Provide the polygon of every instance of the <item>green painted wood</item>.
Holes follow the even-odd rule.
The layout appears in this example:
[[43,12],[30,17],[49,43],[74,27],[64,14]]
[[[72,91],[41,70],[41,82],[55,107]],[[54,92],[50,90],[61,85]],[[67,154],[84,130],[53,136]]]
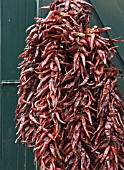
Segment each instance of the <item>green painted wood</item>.
[[2,49],[2,80],[11,78],[12,79],[17,79],[17,70],[15,69],[17,65],[17,55],[19,50],[18,45],[18,26],[19,28],[18,21],[18,15],[19,17],[18,8],[18,0],[9,1],[7,0],[3,0],[2,3],[3,3],[2,8],[3,9],[2,13],[3,17],[2,30],[3,30],[2,39],[3,48]]
[[26,170],[39,170],[37,169],[36,168],[36,164],[34,164],[34,154],[33,149],[29,148],[26,148],[25,152],[26,150],[26,157],[25,161],[26,165]]
[[[0,22],[2,22],[0,29],[0,41],[3,41],[0,44],[0,81],[7,80],[15,80],[19,79],[19,71],[17,70],[17,66],[20,61],[17,56],[24,50],[25,44],[25,39],[27,35],[25,31],[27,27],[35,22],[34,18],[36,15],[36,2],[33,0],[15,0],[11,1],[7,0],[0,0],[0,8],[1,18]],[[0,147],[0,170],[36,170],[33,160],[34,161],[32,149],[25,149],[19,141],[16,145],[15,143],[16,135],[15,125],[16,123],[14,120],[14,116],[15,110],[17,103],[18,98],[16,85],[4,85],[0,87],[0,100],[1,98],[0,105]],[[2,35],[1,33],[2,30]]]
[[2,169],[0,170],[30,170],[35,170],[35,166],[33,161],[34,159],[32,149],[28,149],[23,146],[22,145],[20,141],[16,144],[15,145],[16,135],[15,136],[16,132],[15,126],[16,122],[14,121],[15,115],[14,116],[15,108],[16,104],[17,106],[17,90],[16,86],[8,86],[4,85],[2,88],[2,98],[1,105],[5,107],[2,107]]
[[[18,18],[18,53],[15,55],[20,54],[22,51],[23,53],[23,50],[25,46],[25,41],[26,33],[25,35],[26,25],[26,9],[25,4],[26,6],[26,0],[20,0],[22,1],[18,1],[18,8],[19,6],[18,13],[19,13]],[[16,56],[16,60],[19,62],[17,58],[17,56]]]
[[30,170],[35,170],[35,167],[33,161],[34,160],[33,155],[32,149],[25,149],[24,145],[23,147],[20,141],[16,144],[15,143],[16,135],[15,137],[16,132],[15,127],[15,120],[14,122],[15,115],[13,114],[15,110],[15,107],[17,103],[17,96],[16,94],[17,90],[16,86],[3,86],[2,89],[2,106],[6,106],[7,107],[2,107],[2,131],[3,129],[2,138],[2,166],[1,170]]
[[19,159],[22,165],[20,170],[21,170],[23,165],[24,159],[23,161],[24,153],[22,155],[17,151],[19,150],[18,145],[15,144],[15,137],[16,139],[15,132],[16,134],[14,118],[15,118],[14,111],[15,113],[15,106],[17,102],[17,97],[16,92],[17,94],[17,90],[16,86],[2,86],[1,98],[2,98],[1,104],[2,106],[2,142],[2,169],[7,170],[19,170],[17,164],[18,166],[18,159]]
[[26,16],[25,14],[26,20],[26,28],[31,25],[35,23],[34,18],[35,16],[36,18],[36,0],[25,0],[25,6]]
[[[36,8],[35,10],[36,2],[33,0],[20,0],[22,1],[16,0],[11,1],[7,0],[3,0],[3,19],[2,28],[3,32],[2,37],[2,42],[3,46],[2,53],[2,76],[2,80],[10,80],[18,79],[19,75],[19,71],[16,70],[19,61],[17,58],[18,56],[23,50],[25,46],[26,31],[25,33],[25,31],[28,26],[34,23],[34,18],[36,15]],[[8,72],[9,69],[9,74]]]

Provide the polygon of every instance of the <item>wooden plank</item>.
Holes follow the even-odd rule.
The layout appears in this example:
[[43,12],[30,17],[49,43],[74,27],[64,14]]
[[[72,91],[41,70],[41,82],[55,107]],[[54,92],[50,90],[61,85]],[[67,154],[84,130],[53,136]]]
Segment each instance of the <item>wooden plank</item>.
[[[18,50],[18,54],[22,53],[25,47],[25,42],[26,34],[25,29],[26,31],[26,0],[22,0],[20,1],[18,0],[18,7],[19,5],[18,14],[19,12],[18,19],[18,31],[17,29],[18,33],[18,46],[19,44]],[[20,59],[19,61],[16,55],[16,59],[19,63]]]
[[26,0],[26,5],[25,3],[26,10],[25,8],[26,12],[26,27],[27,27],[35,23],[34,18],[35,16],[36,18],[36,1],[32,0]]
[[24,170],[25,166],[25,154],[24,145],[23,147],[21,143],[19,140],[17,144],[15,144],[17,148],[17,159],[16,157],[17,165],[17,170],[22,170],[20,169]]
[[2,129],[2,169],[7,170],[37,170],[35,169],[33,153],[32,149],[26,149],[19,140],[17,144],[15,144],[16,136],[17,129],[15,129],[15,125],[16,123],[14,120],[15,116],[14,111],[15,113],[15,108],[17,104],[17,94],[16,96],[17,90],[16,85],[6,85],[2,86],[2,125],[1,123]]
[[[1,123],[2,129],[2,169],[7,170],[23,170],[23,162],[24,164],[23,156],[19,154],[18,150],[18,146],[19,145],[15,144],[16,135],[15,137],[16,132],[15,128],[15,124],[14,120],[15,116],[14,111],[15,113],[15,108],[17,101],[17,97],[16,92],[17,94],[17,90],[16,86],[2,86],[2,88],[1,95],[2,99],[1,103],[2,107],[1,111],[2,115],[2,125]],[[18,157],[22,158],[20,160],[21,163],[19,168],[18,166]]]
[[17,68],[17,58],[19,49],[18,46],[18,15],[19,17],[18,8],[18,0],[9,1],[7,0],[3,0],[2,3],[3,3],[2,10],[2,26],[1,24],[2,30],[2,62],[1,68],[2,72],[2,80],[5,80],[10,78],[13,79],[17,79],[18,76],[16,66]]
[[[35,1],[33,0],[32,1],[26,0],[15,0],[11,1],[7,0],[2,0],[3,5],[0,9],[2,9],[2,15],[0,15],[2,23],[1,26],[3,32],[2,37],[2,58],[0,54],[0,60],[2,63],[0,69],[2,69],[0,73],[2,73],[2,78],[0,78],[0,80],[15,80],[19,78],[19,73],[16,68],[17,68],[18,62],[19,64],[18,56],[23,50],[25,46],[25,42],[26,34],[25,32],[26,28],[34,22],[34,17],[36,13],[35,10]],[[0,101],[1,106],[0,109],[2,109],[0,113],[0,134],[0,161],[3,160],[0,164],[0,169],[9,170],[30,170],[28,169],[34,170],[35,168],[33,161],[33,152],[25,149],[20,142],[17,144],[14,143],[16,136],[15,124],[14,119],[14,114],[17,103],[17,90],[16,85],[11,85],[6,86],[2,86],[0,90],[0,93],[2,93],[2,101]]]
[[[34,18],[36,15],[36,3],[34,0],[28,1],[30,0],[20,0],[22,1],[16,0],[11,1],[5,0],[3,2],[3,19],[2,28],[3,32],[2,43],[3,47],[2,52],[2,77],[3,80],[14,80],[18,79],[19,75],[19,70],[16,69],[19,62],[18,55],[22,52],[23,52],[25,45],[25,39],[27,35],[25,31],[28,26],[34,23]],[[8,72],[9,69],[9,74]]]

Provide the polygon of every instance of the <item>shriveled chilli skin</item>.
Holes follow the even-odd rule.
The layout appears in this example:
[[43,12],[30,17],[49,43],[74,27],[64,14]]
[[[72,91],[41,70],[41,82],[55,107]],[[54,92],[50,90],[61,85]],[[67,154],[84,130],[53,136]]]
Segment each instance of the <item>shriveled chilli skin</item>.
[[84,130],[89,138],[90,138],[90,136],[87,130],[86,123],[86,121],[83,115],[81,118],[82,119],[82,123]]
[[102,163],[107,156],[109,151],[111,147],[111,146],[108,145],[104,152],[102,156],[102,160],[101,158],[100,163]]
[[18,128],[16,143],[20,138],[22,143],[34,148],[35,159],[38,163],[40,170],[73,170],[82,169],[86,170],[109,169],[114,170],[124,169],[124,128],[123,120],[124,104],[121,99],[121,96],[118,90],[118,81],[116,77],[118,74],[122,75],[121,71],[115,67],[111,60],[116,52],[116,46],[113,46],[113,42],[118,42],[120,38],[104,38],[100,34],[110,29],[109,27],[103,28],[96,26],[89,28],[90,16],[91,12],[88,8],[93,6],[83,0],[55,0],[50,6],[42,7],[40,10],[51,9],[46,18],[35,18],[36,23],[29,27],[26,31],[30,31],[29,35],[26,39],[27,44],[23,53],[18,56],[24,60],[18,65],[21,70],[20,83],[18,92],[19,98],[16,110],[16,119],[17,121],[16,128]]
[[95,148],[95,149],[91,151],[93,152],[99,148],[100,149],[105,148],[109,143],[108,139],[105,139],[99,143]]

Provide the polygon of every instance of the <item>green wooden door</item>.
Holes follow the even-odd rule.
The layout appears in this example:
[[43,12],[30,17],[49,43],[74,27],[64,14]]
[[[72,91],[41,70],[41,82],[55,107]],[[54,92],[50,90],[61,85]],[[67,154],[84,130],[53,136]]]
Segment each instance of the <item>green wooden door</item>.
[[[16,107],[18,98],[17,93],[17,87],[19,76],[19,71],[17,70],[17,66],[19,62],[18,56],[23,50],[25,46],[25,39],[26,35],[25,30],[28,26],[34,23],[34,16],[40,16],[45,17],[48,11],[39,11],[38,8],[43,5],[47,5],[54,0],[11,0],[13,1],[7,0],[0,0],[0,20],[1,24],[0,29],[0,82],[0,141],[0,170],[38,170],[37,165],[34,165],[33,160],[33,154],[32,149],[26,149],[20,144],[22,143],[15,144],[16,134],[14,118],[15,109]],[[108,26],[112,27],[107,36],[116,37],[121,36],[124,40],[124,34],[123,30],[124,26],[124,0],[106,0],[102,1],[96,0],[86,0],[91,3],[95,6],[94,16],[91,17],[91,22],[90,26],[96,25],[103,26]],[[119,44],[118,54],[114,60],[116,66],[124,71],[124,44]],[[120,90],[124,97],[123,80],[122,81],[119,76],[119,82],[121,85]]]
[[0,120],[0,134],[1,132],[0,139],[0,160],[2,161],[0,164],[0,170],[31,170],[35,169],[33,161],[33,156],[32,151],[24,149],[24,147],[19,143],[15,145],[16,134],[14,118],[15,116],[15,108],[17,104],[17,98],[18,100],[17,91],[17,87],[19,76],[19,71],[17,70],[17,66],[19,61],[18,56],[23,50],[25,46],[25,39],[26,35],[24,30],[35,21],[33,19],[36,15],[36,4],[35,0],[11,0],[13,1],[5,0],[1,0],[1,8],[0,6],[1,12],[1,35],[0,60],[1,86],[0,95],[1,93],[1,98],[0,105],[1,103]]

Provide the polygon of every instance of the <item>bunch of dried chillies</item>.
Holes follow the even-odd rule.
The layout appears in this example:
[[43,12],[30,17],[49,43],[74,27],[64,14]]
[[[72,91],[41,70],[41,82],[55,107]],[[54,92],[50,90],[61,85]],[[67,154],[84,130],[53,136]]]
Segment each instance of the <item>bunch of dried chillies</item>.
[[121,100],[121,95],[117,88],[117,74],[122,72],[114,66],[111,60],[116,52],[116,46],[112,46],[112,42],[117,42],[118,38],[113,39],[101,37],[101,34],[111,28],[100,28],[96,26],[89,28],[87,24],[91,21],[89,16],[90,12],[89,7],[93,7],[88,3],[81,0],[55,0],[50,6],[42,7],[42,9],[50,8],[50,12],[46,18],[35,18],[36,23],[28,28],[27,31],[31,30],[29,35],[26,40],[27,44],[24,52],[19,57],[24,60],[18,65],[21,70],[20,83],[18,93],[19,96],[18,105],[16,109],[16,118],[18,122],[16,126],[18,129],[16,142],[21,138],[23,144],[27,144],[28,147],[34,147],[35,161],[38,160],[38,164],[41,170],[120,170],[124,170],[124,127],[122,117],[124,104]]

